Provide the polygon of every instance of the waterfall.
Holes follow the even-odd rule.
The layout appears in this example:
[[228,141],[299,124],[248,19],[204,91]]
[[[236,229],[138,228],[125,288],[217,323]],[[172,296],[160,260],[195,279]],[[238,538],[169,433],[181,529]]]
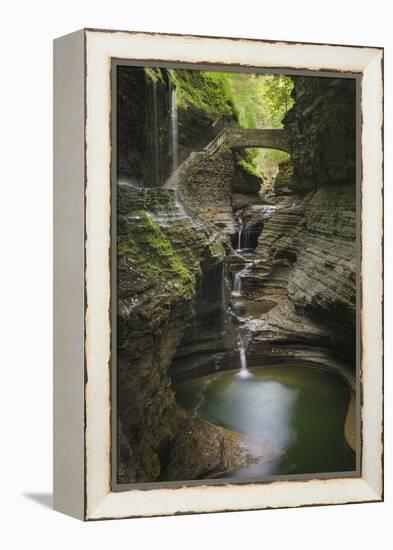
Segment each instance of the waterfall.
[[251,374],[248,369],[247,366],[246,352],[244,344],[242,339],[240,335],[239,336],[238,341],[238,345],[240,364],[240,370],[238,374],[239,377],[245,378],[250,376]]
[[224,262],[222,262],[221,281],[221,307],[223,319],[225,322],[225,314],[227,310],[227,304],[225,288],[225,266]]
[[252,262],[250,262],[246,264],[246,265],[242,270],[235,274],[234,281],[234,286],[232,294],[234,296],[240,297],[242,294],[242,277],[249,271],[252,266]]
[[170,144],[171,148],[169,152],[172,158],[172,167],[171,172],[163,187],[167,189],[171,189],[174,191],[175,199],[175,203],[180,216],[189,218],[191,220],[193,219],[187,212],[180,195],[179,186],[179,179],[181,176],[182,164],[179,165],[178,151],[179,147],[178,138],[178,114],[176,98],[176,88],[172,87],[171,82],[170,85]]
[[250,234],[249,230],[246,225],[245,232],[245,241],[244,248],[249,249],[250,247],[250,238],[249,240]]
[[159,148],[160,144],[159,135],[158,105],[157,96],[157,84],[155,80],[153,83],[153,137],[154,161],[154,168],[155,184],[158,185],[160,181],[160,159]]
[[242,224],[240,224],[238,232],[238,239],[237,246],[237,250],[240,250],[241,248],[242,232],[242,228],[243,228]]
[[234,288],[232,294],[235,296],[241,296],[241,278],[240,273],[242,272],[239,272],[235,274],[234,284]]
[[172,158],[172,170],[175,171],[178,165],[178,114],[176,98],[176,88],[172,88],[171,93],[171,107],[170,111],[171,117],[171,124]]

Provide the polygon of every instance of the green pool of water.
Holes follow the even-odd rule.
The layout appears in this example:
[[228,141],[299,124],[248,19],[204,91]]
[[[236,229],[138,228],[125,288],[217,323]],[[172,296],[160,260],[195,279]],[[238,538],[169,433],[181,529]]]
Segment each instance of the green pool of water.
[[350,396],[349,390],[341,378],[324,370],[292,365],[275,366],[251,369],[249,377],[240,377],[238,373],[233,371],[219,373],[183,384],[176,392],[176,398],[179,404],[209,422],[235,431],[257,436],[268,442],[272,448],[285,453],[277,453],[280,457],[261,464],[255,464],[231,473],[229,477],[254,477],[289,474],[325,473],[350,471],[355,469],[355,458],[346,446],[344,438],[344,424]]
[[271,302],[260,302],[252,300],[239,299],[232,302],[232,308],[236,314],[241,317],[257,317],[270,311],[277,303]]

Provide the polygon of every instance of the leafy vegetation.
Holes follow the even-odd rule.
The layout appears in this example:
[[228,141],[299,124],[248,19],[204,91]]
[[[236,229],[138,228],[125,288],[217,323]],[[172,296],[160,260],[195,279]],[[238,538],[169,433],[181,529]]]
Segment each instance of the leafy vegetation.
[[[170,74],[177,90],[177,101],[179,108],[187,109],[191,106],[202,111],[213,120],[224,118],[231,119],[235,123],[244,128],[282,128],[282,120],[286,113],[293,103],[291,93],[293,86],[292,79],[284,75],[269,75],[254,73],[233,73],[206,71],[187,70],[170,70]],[[237,163],[239,167],[249,173],[260,176],[261,172],[269,179],[273,179],[279,163],[287,158],[287,154],[274,150],[249,149],[243,152]]]
[[[291,93],[293,86],[292,78],[282,75],[273,75],[234,73],[231,76],[231,87],[235,105],[238,111],[240,126],[247,128],[281,128],[283,118],[288,110],[293,104]],[[279,163],[288,158],[287,154],[278,150],[260,149],[248,149],[239,163],[243,169],[253,173],[263,174],[268,181],[273,179],[277,171]]]
[[256,73],[231,73],[227,76],[230,79],[231,89],[235,105],[239,114],[239,121],[241,126],[247,128],[281,128],[282,119],[293,103],[291,96],[293,85],[291,78],[284,75],[268,75]]
[[119,260],[125,258],[127,263],[133,262],[138,266],[138,270],[151,278],[153,283],[167,283],[174,284],[179,287],[184,296],[192,296],[194,292],[195,278],[180,257],[174,250],[170,241],[146,210],[138,210],[132,212],[133,227],[128,230],[126,234],[119,234],[117,251]]
[[265,181],[265,191],[269,189],[274,179],[277,174],[280,163],[288,160],[290,156],[288,153],[279,150],[267,149],[260,149],[259,154],[255,162],[257,166],[259,171],[263,174]]
[[[293,86],[291,78],[284,75],[267,75],[256,73],[234,73],[180,69],[173,69],[168,72],[177,89],[177,103],[180,108],[186,108],[192,106],[215,118],[226,116],[238,121],[240,126],[245,128],[268,127],[279,128],[283,117],[292,104],[291,91]],[[145,69],[152,72],[151,79],[157,78],[156,69]]]
[[162,72],[160,68],[150,67],[145,67],[144,70],[146,76],[154,83],[158,81],[164,81],[163,77]]
[[179,108],[187,108],[191,106],[204,112],[210,117],[214,119],[218,119],[226,116],[236,121],[238,118],[237,110],[232,95],[230,79],[228,74],[219,72],[190,70],[186,69],[173,69],[169,71],[172,80],[176,86],[176,94],[177,103]]
[[293,104],[293,100],[291,96],[293,85],[291,78],[284,75],[276,75],[269,77],[265,77],[263,86],[261,90],[261,97],[266,110],[270,115],[271,122],[275,128],[282,126],[282,119]]
[[[208,71],[203,71],[187,69],[169,69],[167,74],[176,88],[176,97],[178,108],[186,110],[191,108],[201,111],[213,122],[226,118],[233,125],[238,125],[245,128],[282,128],[282,120],[286,113],[293,103],[291,96],[293,85],[291,78],[284,75],[269,75],[257,73],[248,73]],[[262,172],[270,178],[274,174],[279,162],[288,157],[279,151],[255,149],[243,152],[239,166],[243,169],[254,174]],[[145,68],[145,75],[153,82],[164,81],[163,70],[158,68]]]
[[261,179],[261,171],[257,163],[261,150],[262,149],[254,149],[248,148],[241,151],[235,153],[236,166],[247,175],[247,174],[255,176]]

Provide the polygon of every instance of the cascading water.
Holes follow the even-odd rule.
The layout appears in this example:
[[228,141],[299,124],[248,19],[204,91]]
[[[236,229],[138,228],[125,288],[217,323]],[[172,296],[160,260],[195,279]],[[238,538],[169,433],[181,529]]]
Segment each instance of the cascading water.
[[182,164],[179,165],[178,150],[179,150],[178,135],[178,113],[176,97],[176,88],[171,87],[170,94],[170,126],[172,166],[171,173],[163,187],[174,191],[176,205],[178,212],[181,217],[186,217],[191,220],[192,219],[187,212],[180,197],[179,186],[179,180]]
[[160,144],[159,135],[159,128],[158,111],[157,88],[157,84],[154,80],[153,85],[153,136],[154,158],[154,173],[156,184],[157,185],[159,184],[160,176],[160,172],[159,168],[160,164],[160,159],[159,142]]
[[222,265],[221,286],[221,304],[223,319],[225,322],[225,317],[227,308],[226,293],[226,281],[225,266],[224,261]]
[[235,274],[234,281],[234,287],[232,293],[233,297],[234,296],[240,297],[242,294],[242,277],[250,270],[252,266],[252,262],[250,262],[246,264],[246,265],[242,270]]
[[244,242],[245,240],[244,247],[245,249],[249,249],[250,247],[250,232],[246,224],[245,231],[245,235]]
[[238,341],[238,345],[240,364],[240,370],[238,374],[239,377],[244,378],[250,377],[251,375],[247,367],[246,351],[242,337],[239,334]]
[[178,165],[178,113],[176,97],[176,88],[172,88],[171,95],[171,111],[170,109],[171,117],[171,131],[172,153],[172,170],[175,171]]
[[240,277],[241,272],[239,272],[235,274],[234,284],[234,288],[232,294],[235,296],[241,296],[241,275]]
[[240,224],[238,232],[237,250],[241,250],[241,247],[242,235],[243,226],[244,225]]

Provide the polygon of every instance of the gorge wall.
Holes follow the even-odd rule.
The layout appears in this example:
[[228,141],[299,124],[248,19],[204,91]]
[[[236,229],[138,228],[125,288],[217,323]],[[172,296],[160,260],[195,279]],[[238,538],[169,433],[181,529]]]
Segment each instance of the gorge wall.
[[[174,383],[227,368],[239,368],[239,358],[235,346],[233,326],[244,323],[249,334],[247,352],[249,364],[300,359],[354,368],[356,315],[355,132],[355,80],[294,77],[293,104],[283,123],[290,135],[292,159],[281,166],[275,184],[275,194],[264,198],[259,193],[261,180],[250,167],[246,151],[233,152],[224,145],[211,156],[203,149],[224,125],[238,125],[236,112],[220,82],[209,81],[196,72],[120,67],[118,83],[118,224],[117,228],[118,344],[118,483],[179,479],[201,479],[226,470],[233,454],[232,440],[220,429],[181,410],[175,401]],[[247,323],[228,313],[234,265],[238,271],[246,262],[235,250],[240,214],[247,223],[256,249],[252,269],[243,279],[245,297],[276,304],[269,312]],[[167,186],[168,178],[175,168],[176,185]],[[173,93],[177,94],[176,113],[173,109]],[[173,133],[173,118],[177,119],[177,133]],[[173,167],[175,150],[179,166]]]
[[119,66],[117,76],[117,161],[118,177],[131,180],[141,185],[151,187],[160,185],[169,174],[172,161],[171,152],[171,130],[170,120],[171,84],[167,73],[152,69],[147,72],[143,67],[137,67]]
[[356,296],[356,146],[355,81],[351,79],[338,79],[298,77],[294,79],[293,95],[295,103],[284,119],[285,128],[291,133],[292,160],[283,164],[276,179],[277,209],[265,222],[256,250],[259,266],[268,269],[268,274],[250,281],[250,293],[262,288],[279,304],[269,312],[263,320],[254,323],[250,354],[257,362],[257,357],[265,353],[279,357],[287,357],[298,347],[316,352],[320,348],[354,368],[355,364]]
[[[189,215],[180,202],[176,190],[165,188],[165,183],[174,169],[174,154],[179,164],[192,152],[201,149],[219,132],[223,124],[236,123],[236,113],[219,82],[210,82],[194,71],[173,71],[120,66],[118,76],[118,94],[117,277],[117,325],[118,483],[125,483],[172,479],[195,479],[226,469],[232,444],[225,439],[222,429],[209,425],[181,410],[175,402],[169,370],[177,351],[177,364],[188,365],[192,372],[201,368],[217,368],[227,355],[230,362],[233,344],[223,331],[223,261],[230,247],[229,240],[216,225]],[[219,171],[220,162],[212,162],[209,175],[215,174],[215,183],[223,182],[210,197],[210,203],[224,205],[229,217],[230,196],[225,194],[226,173]],[[239,176],[242,170],[234,166],[235,158],[231,153],[227,159],[227,167]],[[199,196],[209,196],[206,187],[200,186]],[[175,110],[173,93],[178,95]]]
[[[118,442],[118,482],[143,482],[165,477],[165,470],[183,471],[186,479],[192,479],[219,466],[222,461],[222,436],[219,430],[187,415],[176,405],[169,375],[169,368],[183,334],[190,325],[195,314],[195,299],[199,281],[208,280],[210,314],[221,307],[220,290],[222,263],[225,253],[222,235],[207,230],[179,212],[172,191],[148,189],[142,191],[126,184],[118,184],[118,266],[117,289],[118,302],[117,321],[117,388],[119,437]],[[183,464],[181,452],[186,452],[194,459],[188,464]],[[206,450],[207,441],[213,451],[210,455]]]
[[293,108],[286,115],[283,122],[285,128],[290,135],[292,153],[291,157],[294,169],[293,190],[305,191],[332,185],[354,185],[356,178],[356,80],[347,78],[305,77],[293,77],[294,84],[292,95],[295,102]]

